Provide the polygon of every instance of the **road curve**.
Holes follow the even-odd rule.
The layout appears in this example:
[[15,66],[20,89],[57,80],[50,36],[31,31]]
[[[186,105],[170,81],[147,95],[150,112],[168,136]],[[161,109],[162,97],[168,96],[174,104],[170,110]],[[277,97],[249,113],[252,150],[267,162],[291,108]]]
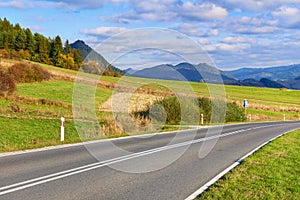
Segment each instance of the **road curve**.
[[[195,131],[185,131],[151,135],[147,137],[142,136],[110,140],[104,140],[86,144],[48,150],[8,155],[0,154],[0,200],[6,200],[65,199],[96,199],[176,199],[183,200],[237,160],[249,152],[270,139],[286,132],[300,128],[300,121],[295,122],[257,123],[224,126],[221,134],[217,133],[220,127],[210,129],[211,133],[207,134],[207,128],[202,128]],[[200,160],[199,152],[208,150],[208,154]]]

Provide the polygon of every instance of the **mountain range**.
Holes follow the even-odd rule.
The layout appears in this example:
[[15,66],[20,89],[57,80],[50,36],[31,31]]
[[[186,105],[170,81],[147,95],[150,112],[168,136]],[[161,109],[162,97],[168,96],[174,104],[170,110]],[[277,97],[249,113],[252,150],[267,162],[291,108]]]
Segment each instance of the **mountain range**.
[[135,70],[131,68],[124,70],[122,70],[109,64],[105,58],[90,47],[81,40],[78,40],[70,45],[71,47],[79,50],[86,62],[91,61],[96,62],[98,67],[99,65],[102,70],[108,66],[107,70],[110,71],[121,74],[126,74],[131,76],[167,80],[176,80],[196,82],[202,81],[209,83],[222,83],[230,85],[249,86],[260,87],[281,88],[300,89],[300,64],[296,65],[284,66],[265,68],[242,68],[237,70],[225,71],[220,70],[206,63],[192,64],[184,62],[176,65],[167,64],[163,64],[152,67],[139,70]]
[[235,70],[230,71],[226,71],[226,72],[234,77],[239,80],[249,79],[253,79],[258,80],[262,78],[267,78],[273,80],[291,80],[296,78],[300,76],[300,64],[293,64],[295,65],[283,66],[274,67],[262,68],[243,68]]
[[193,65],[189,63],[180,63],[176,65],[164,64],[140,70],[134,70],[130,69],[124,70],[128,73],[133,76],[147,78],[161,79],[168,80],[176,80],[196,82],[203,81],[211,83],[220,83],[223,81],[229,83],[236,81],[232,76],[209,65],[205,63],[201,63],[196,65]]
[[[235,77],[229,72],[223,71],[216,68],[205,63],[201,63],[196,65],[193,65],[189,63],[181,63],[176,65],[165,64],[139,70],[134,70],[130,68],[124,71],[132,76],[148,78],[160,79],[169,80],[177,80],[197,82],[202,81],[209,83],[223,83],[228,85],[249,86],[258,87],[281,88],[300,89],[300,77],[293,78],[296,74],[300,75],[297,71],[300,66],[296,66],[292,71],[294,73],[289,72],[290,75],[284,80],[272,80],[271,78],[267,78],[262,75],[260,76],[256,76],[257,79],[252,78],[251,73],[247,76],[248,71],[253,70],[248,68],[245,72],[243,70],[239,71],[239,75],[243,78],[239,79]],[[282,75],[284,71],[284,66],[277,68],[272,72],[275,74],[276,70],[281,71]],[[220,76],[222,79],[221,81]]]

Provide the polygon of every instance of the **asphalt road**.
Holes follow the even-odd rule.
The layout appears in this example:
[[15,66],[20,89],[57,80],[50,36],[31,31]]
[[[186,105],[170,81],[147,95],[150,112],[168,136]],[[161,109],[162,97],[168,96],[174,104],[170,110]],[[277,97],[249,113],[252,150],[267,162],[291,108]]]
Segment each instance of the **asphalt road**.
[[288,131],[300,128],[300,122],[280,122],[276,123],[254,123],[224,126],[221,133],[221,126],[208,129],[204,128],[192,131],[185,131],[109,140],[105,140],[79,145],[61,148],[10,155],[0,155],[0,200],[6,200],[65,199],[75,200],[80,199],[152,199],[162,199],[183,200],[223,170],[240,158],[258,146],[272,138]]

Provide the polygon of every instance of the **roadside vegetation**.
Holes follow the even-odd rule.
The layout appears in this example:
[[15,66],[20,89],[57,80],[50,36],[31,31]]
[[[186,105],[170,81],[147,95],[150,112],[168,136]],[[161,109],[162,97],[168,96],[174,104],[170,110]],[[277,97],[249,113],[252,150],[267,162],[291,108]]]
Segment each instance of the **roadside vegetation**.
[[299,186],[300,179],[299,175],[300,171],[299,164],[300,166],[300,130],[290,133],[272,142],[260,150],[244,160],[241,165],[240,165],[227,174],[214,184],[196,200],[233,199],[285,199],[296,200],[300,199],[300,184]]

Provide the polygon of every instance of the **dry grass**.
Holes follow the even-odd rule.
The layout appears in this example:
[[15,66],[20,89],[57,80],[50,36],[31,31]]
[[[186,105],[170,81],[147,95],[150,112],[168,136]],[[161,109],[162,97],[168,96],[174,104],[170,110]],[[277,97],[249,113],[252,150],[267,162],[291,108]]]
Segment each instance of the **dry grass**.
[[161,96],[157,96],[149,94],[145,94],[135,93],[132,94],[128,93],[118,93],[114,94],[105,102],[99,107],[99,111],[113,112],[124,113],[132,113],[146,110],[152,105],[156,102],[163,99],[163,97]]

